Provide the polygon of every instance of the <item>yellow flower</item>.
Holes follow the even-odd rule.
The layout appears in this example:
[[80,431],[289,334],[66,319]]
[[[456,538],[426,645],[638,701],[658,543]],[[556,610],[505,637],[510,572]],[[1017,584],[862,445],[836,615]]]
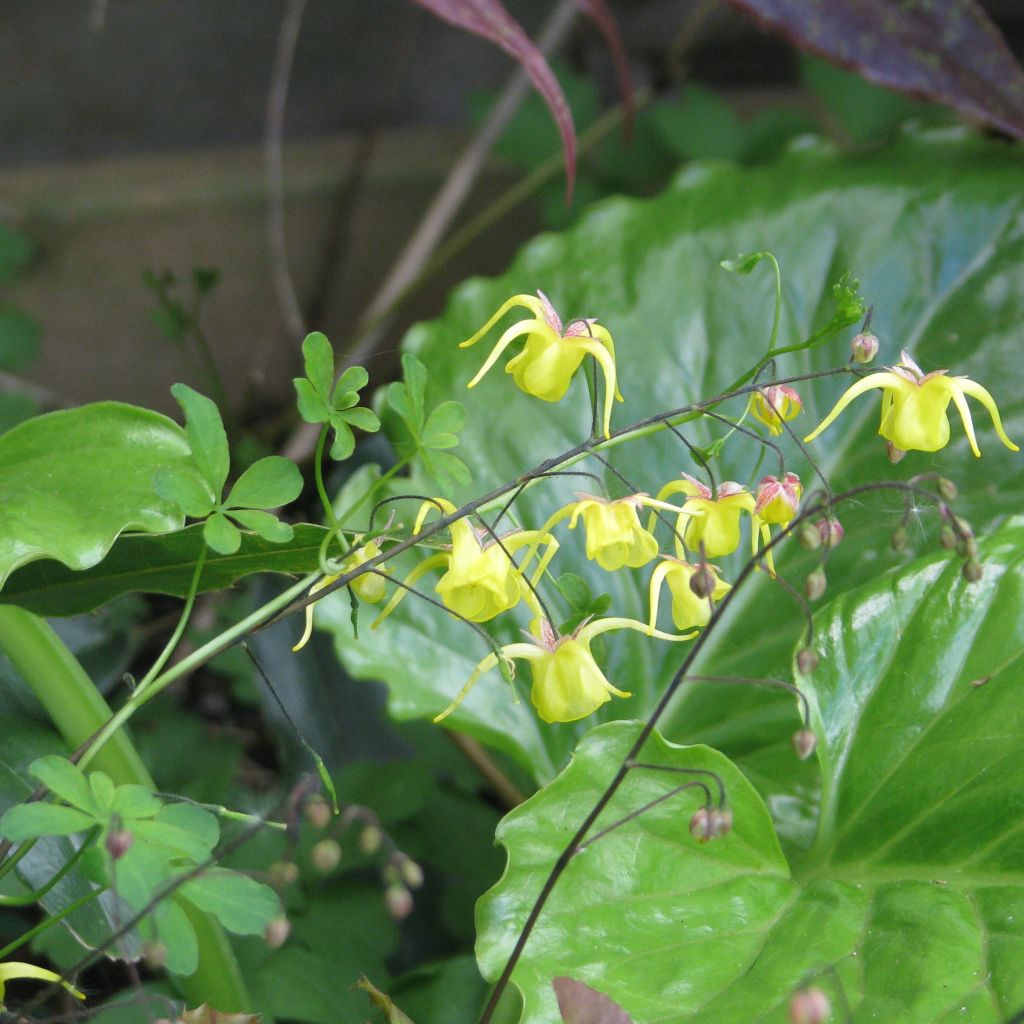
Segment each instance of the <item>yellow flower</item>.
[[1004,432],[995,400],[984,387],[966,377],[949,377],[944,369],[925,374],[907,352],[903,350],[899,363],[885,371],[868,375],[849,388],[822,422],[805,440],[809,442],[823,432],[852,400],[871,389],[882,388],[881,420],[878,433],[899,453],[913,450],[931,452],[941,449],[948,443],[950,434],[947,409],[951,400],[960,414],[971,449],[976,457],[980,457],[971,416],[965,396],[975,397],[990,412],[997,435],[1011,451],[1020,451]]
[[664,633],[633,619],[612,617],[583,623],[569,635],[559,635],[546,619],[540,620],[540,638],[529,637],[531,642],[509,644],[484,658],[475,668],[469,679],[449,706],[433,720],[439,723],[458,707],[482,674],[497,666],[499,657],[514,670],[513,659],[521,658],[530,661],[533,680],[530,697],[542,720],[550,723],[575,721],[588,715],[615,696],[626,698],[632,694],[618,689],[608,681],[590,651],[590,644],[595,637],[610,630],[626,628],[640,631],[650,636],[673,641],[691,639],[695,634],[676,635]]
[[659,502],[672,494],[683,493],[690,497],[683,505],[676,524],[676,550],[679,557],[684,558],[684,547],[698,552],[703,541],[705,558],[714,558],[732,553],[740,546],[740,517],[743,512],[752,513],[755,499],[743,486],[731,481],[722,482],[717,488],[717,496],[713,498],[711,489],[688,474],[682,473],[683,479],[672,481],[665,485],[658,494]]
[[[394,609],[412,585],[431,569],[445,567],[445,572],[434,588],[444,605],[456,614],[473,622],[485,622],[514,607],[524,598],[536,617],[542,613],[530,587],[536,585],[559,546],[554,538],[539,531],[517,531],[500,538],[500,543],[485,532],[475,531],[467,519],[463,517],[450,525],[451,549],[428,557],[412,570],[406,580],[371,626],[375,629]],[[438,498],[422,504],[412,533],[419,533],[426,516],[432,510],[440,509],[446,516],[454,513],[457,508],[445,499]],[[542,544],[546,548],[528,584],[524,574]],[[511,557],[522,546],[529,549],[522,564],[516,566]]]
[[[376,541],[372,540],[353,551],[343,562],[340,573],[326,576],[311,587],[309,592],[310,596],[323,590],[342,576],[381,554],[381,550]],[[350,584],[352,590],[360,600],[372,604],[377,603],[384,598],[386,590],[386,581],[379,573],[386,573],[391,570],[382,565],[378,570],[368,572],[357,578]],[[293,653],[301,650],[308,642],[311,636],[313,627],[314,603],[305,608],[305,628],[300,640],[292,647]],[[362,539],[361,535],[355,538],[355,543]]]
[[706,626],[710,619],[714,602],[720,601],[732,586],[719,578],[717,566],[705,565],[714,578],[714,588],[709,597],[700,598],[691,587],[691,579],[700,567],[669,556],[662,556],[665,560],[655,568],[650,581],[649,590],[650,611],[649,624],[653,629],[657,621],[660,593],[663,583],[667,582],[672,598],[672,616],[675,627],[680,630],[697,629]]
[[750,400],[750,409],[752,416],[767,427],[772,435],[777,436],[784,431],[783,422],[793,420],[802,410],[802,399],[794,389],[786,385],[770,385],[753,393]]
[[20,962],[0,963],[0,1010],[3,1006],[6,983],[11,980],[25,978],[57,982],[76,998],[82,1000],[86,998],[84,994],[62,978],[58,973],[29,964]]
[[506,364],[505,371],[512,374],[515,384],[523,391],[547,402],[557,402],[564,396],[574,375],[588,353],[601,367],[605,380],[603,426],[605,437],[610,436],[610,422],[613,399],[623,400],[617,386],[614,343],[609,332],[593,319],[576,319],[565,327],[546,296],[539,290],[537,297],[525,294],[515,295],[504,303],[479,331],[459,346],[466,347],[476,344],[510,308],[521,306],[529,310],[534,317],[514,324],[502,334],[481,368],[467,386],[474,387],[497,361],[512,342],[526,335],[524,348]]
[[[764,477],[757,488],[752,519],[752,553],[757,554],[759,536],[762,544],[767,545],[771,542],[770,525],[786,526],[794,518],[798,511],[803,489],[800,479],[796,474],[787,471],[781,480],[771,475]],[[768,550],[764,557],[770,571],[773,575],[775,570],[772,552]]]
[[658,554],[658,544],[650,530],[643,527],[639,518],[639,509],[644,506],[663,509],[678,514],[679,508],[651,498],[645,494],[639,493],[622,499],[610,500],[579,493],[579,501],[566,505],[551,516],[539,532],[544,535],[560,520],[570,516],[569,528],[574,528],[582,517],[586,534],[586,556],[607,571],[613,571],[626,566],[637,568],[649,563]]

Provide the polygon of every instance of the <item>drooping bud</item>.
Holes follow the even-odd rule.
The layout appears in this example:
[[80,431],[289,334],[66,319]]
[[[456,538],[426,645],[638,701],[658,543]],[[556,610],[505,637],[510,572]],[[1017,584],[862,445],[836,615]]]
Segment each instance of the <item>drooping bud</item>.
[[959,537],[966,538],[974,538],[975,534],[969,522],[964,518],[956,515],[953,520],[953,525]]
[[390,884],[385,891],[385,901],[389,914],[396,920],[401,920],[407,917],[411,913],[414,903],[412,895],[406,887],[400,884]]
[[709,807],[701,807],[696,810],[691,818],[689,828],[691,836],[704,844],[714,838],[720,838],[728,834],[732,828],[733,818],[731,810],[727,808]]
[[971,583],[980,581],[983,575],[983,568],[980,562],[975,559],[970,559],[963,564],[962,573],[964,579]]
[[403,854],[396,855],[396,862],[400,875],[406,886],[413,890],[418,889],[423,885],[424,879],[424,874],[420,865],[409,857]]
[[276,949],[281,947],[287,939],[291,930],[291,924],[287,917],[281,916],[269,921],[265,929],[264,936],[267,946],[271,949]]
[[905,527],[900,526],[893,530],[891,537],[891,545],[893,550],[898,552],[904,550],[908,543],[909,537],[908,532]]
[[797,540],[802,547],[808,550],[815,550],[821,546],[821,535],[815,525],[805,520],[800,525],[797,530]]
[[944,525],[941,529],[939,535],[939,542],[940,546],[948,550],[954,549],[957,542],[956,534],[952,527],[948,525]]
[[168,953],[166,946],[161,942],[148,940],[143,943],[141,952],[142,958],[147,967],[154,972],[162,969],[166,965]]
[[940,477],[936,483],[936,490],[940,497],[947,501],[954,501],[958,496],[958,488],[953,482],[945,478]]
[[381,829],[375,824],[369,824],[365,826],[360,834],[358,842],[360,850],[368,856],[371,856],[379,850],[383,841],[383,834]]
[[306,817],[315,828],[322,829],[328,825],[331,819],[331,809],[327,801],[320,797],[314,797],[306,802],[304,809]]
[[879,349],[879,340],[872,332],[861,332],[851,340],[851,351],[854,361],[860,364],[866,364],[871,362],[877,354]]
[[790,1001],[789,1012],[790,1021],[794,1024],[826,1024],[831,1014],[831,1008],[829,1000],[822,990],[815,988],[810,988],[796,993]]
[[715,574],[707,564],[700,564],[690,577],[689,586],[692,592],[699,598],[707,598],[713,595],[718,584]]
[[321,874],[329,874],[338,866],[342,857],[342,850],[340,844],[335,840],[329,838],[318,841],[312,848],[310,852],[310,858],[313,865]]
[[816,651],[811,648],[800,648],[795,658],[798,670],[802,675],[809,675],[818,667],[820,660]]
[[129,830],[121,828],[114,828],[108,833],[105,844],[107,851],[113,860],[118,860],[126,854],[133,844],[133,835]]
[[976,559],[979,553],[978,545],[976,541],[972,536],[958,541],[956,545],[957,554],[961,557],[967,559]]
[[296,864],[292,861],[279,861],[272,863],[268,871],[272,884],[282,887],[292,884],[299,878],[299,870]]
[[817,745],[817,738],[814,732],[808,729],[801,729],[794,733],[792,737],[792,744],[795,752],[800,760],[807,760],[814,752]]
[[887,441],[886,444],[887,457],[892,464],[897,464],[906,456],[906,451],[895,446],[892,441]]
[[796,417],[802,409],[802,399],[794,389],[787,385],[770,385],[754,392],[751,397],[750,410],[753,417],[767,427],[772,435],[778,436],[784,431],[783,423]]
[[812,601],[819,599],[825,592],[827,585],[827,579],[823,569],[818,568],[809,573],[805,580],[805,593],[808,599]]
[[821,538],[822,544],[830,548],[836,547],[844,538],[845,531],[838,519],[830,516],[818,520],[815,524]]

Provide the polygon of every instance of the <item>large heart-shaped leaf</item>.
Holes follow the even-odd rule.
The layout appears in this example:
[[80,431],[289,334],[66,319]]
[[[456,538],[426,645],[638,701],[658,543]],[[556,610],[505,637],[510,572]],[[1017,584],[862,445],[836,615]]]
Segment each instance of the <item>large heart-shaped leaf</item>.
[[[1024,710],[1017,687],[1024,640],[1019,611],[1024,583],[1024,522],[1016,521],[983,545],[986,574],[977,584],[963,581],[957,563],[934,557],[851,591],[829,604],[819,616],[822,663],[811,686],[823,779],[821,813],[814,848],[787,863],[761,800],[732,764],[704,747],[680,748],[655,736],[644,750],[643,761],[716,770],[724,781],[736,820],[733,834],[704,846],[694,842],[685,826],[697,799],[683,794],[664,802],[592,844],[573,859],[551,897],[514,977],[527,1002],[523,1022],[557,1020],[549,981],[560,974],[575,977],[608,994],[639,1023],[695,1019],[704,1024],[786,1021],[790,995],[809,982],[828,993],[839,1021],[847,1004],[854,1019],[996,1024],[1024,1006],[1024,861],[1018,811],[1024,770],[1020,755]],[[560,778],[507,817],[497,833],[510,852],[507,873],[480,905],[478,954],[486,975],[498,974],[548,870],[634,740],[638,726],[618,722],[590,733]],[[677,785],[680,776],[634,770],[597,826],[607,824]]]
[[14,569],[39,558],[52,558],[74,569],[84,569],[99,563],[122,531],[164,532],[180,528],[183,518],[175,506],[157,496],[153,482],[155,473],[163,467],[184,464],[190,451],[182,429],[162,414],[115,402],[103,402],[33,418],[0,436],[0,587]]
[[[780,342],[796,342],[830,320],[833,282],[850,269],[874,308],[873,327],[883,342],[880,362],[895,362],[901,347],[910,347],[927,369],[949,366],[992,387],[1014,437],[1024,437],[1024,389],[1013,386],[1024,310],[1024,242],[1018,155],[1007,147],[946,136],[909,137],[887,150],[849,161],[822,147],[803,148],[770,167],[693,166],[663,195],[652,200],[610,200],[598,206],[572,231],[536,238],[498,280],[472,281],[458,290],[443,318],[414,328],[405,342],[428,366],[435,395],[456,394],[468,411],[460,451],[473,470],[475,484],[455,497],[467,498],[514,478],[587,436],[591,417],[582,374],[559,405],[522,394],[498,366],[472,391],[464,387],[485,359],[484,347],[458,348],[508,296],[543,288],[563,317],[598,316],[616,338],[624,406],[616,406],[617,425],[718,393],[762,355],[772,326],[773,280],[766,262],[747,277],[726,273],[718,261],[737,252],[769,249],[779,257],[784,276]],[[344,597],[336,597],[328,619],[346,664],[356,675],[375,675],[391,684],[391,711],[402,717],[434,715],[446,706],[488,647],[456,622],[408,597],[387,624],[352,641]],[[964,510],[978,526],[1022,505],[1024,461],[1003,448],[987,428],[982,434],[983,459],[975,461],[958,429],[949,448],[931,457],[914,452],[896,468],[887,464],[877,432],[878,401],[866,396],[812,446],[816,458],[838,487],[939,468],[962,486]],[[680,697],[665,728],[669,738],[708,741],[733,755],[766,793],[812,787],[813,775],[792,769],[787,739],[795,717],[790,701],[759,692],[694,686]],[[762,573],[734,600],[734,610],[706,647],[702,667],[757,676],[786,672],[801,617]],[[508,688],[494,672],[478,684],[450,723],[510,749],[543,781],[594,721],[540,728],[528,707],[511,707]],[[636,696],[604,705],[596,719],[647,714],[681,657],[680,646],[622,634],[609,639],[603,663],[611,680]],[[848,540],[831,554],[828,573],[833,589],[867,578],[905,557],[887,551],[888,532],[898,519],[891,505],[841,512]],[[606,573],[584,560],[581,534],[562,529],[555,573],[571,570],[613,598],[611,614],[645,617],[648,570]],[[653,492],[681,471],[701,472],[677,439],[665,433],[613,450],[613,462],[642,490]],[[556,478],[533,487],[516,505],[520,522],[534,528],[578,490],[594,491],[598,484],[587,478]],[[751,484],[776,467],[736,434],[716,464],[717,477]],[[807,434],[848,382],[832,378],[800,386],[806,410],[793,426]],[[845,363],[848,337],[827,348],[779,360],[780,375]],[[725,429],[705,420],[686,429],[691,441],[706,445]],[[500,640],[517,640],[526,618],[494,625]],[[807,465],[784,439],[790,468],[811,480]],[[624,491],[595,459],[581,467],[605,476],[614,495]],[[800,564],[783,551],[781,565],[800,584]],[[544,591],[555,613],[568,613],[555,592]],[[722,574],[733,577],[738,562],[725,559]],[[926,538],[914,517],[914,544]],[[400,516],[408,526],[415,514],[412,506]]]

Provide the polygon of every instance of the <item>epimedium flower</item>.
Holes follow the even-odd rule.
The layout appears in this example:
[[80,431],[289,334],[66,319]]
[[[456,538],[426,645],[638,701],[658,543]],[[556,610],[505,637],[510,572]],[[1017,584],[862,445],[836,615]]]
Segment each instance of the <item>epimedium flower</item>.
[[[717,567],[706,564],[702,567],[663,554],[663,561],[653,571],[649,586],[650,615],[648,624],[652,629],[656,625],[662,586],[667,583],[670,591],[673,623],[678,630],[696,629],[703,628],[709,622],[714,604],[733,588],[719,577]],[[714,582],[710,594],[706,597],[700,597],[691,586],[692,576],[703,568],[709,572]]]
[[12,980],[21,979],[29,979],[56,982],[77,999],[82,1000],[86,998],[84,994],[68,982],[59,974],[47,969],[23,962],[5,962],[0,964],[0,1009],[3,1009],[6,983]]
[[872,389],[882,389],[881,420],[878,433],[900,454],[911,450],[933,452],[942,448],[949,442],[950,432],[947,410],[951,400],[961,417],[972,452],[980,457],[971,414],[965,398],[969,395],[976,399],[989,411],[997,434],[1004,445],[1014,452],[1020,450],[1005,434],[995,401],[986,388],[964,376],[950,377],[945,369],[924,373],[905,349],[898,363],[884,371],[871,374],[859,380],[846,391],[823,421],[805,440],[809,442],[821,434],[854,399]]
[[620,499],[610,500],[586,494],[578,494],[579,500],[562,507],[549,518],[540,531],[542,535],[551,530],[555,524],[568,517],[570,528],[575,528],[582,517],[586,535],[586,556],[607,571],[613,571],[627,566],[633,568],[643,567],[658,554],[658,544],[650,529],[645,529],[640,521],[639,510],[644,506],[663,509],[677,514],[681,511],[678,507],[653,499],[642,492]]
[[590,354],[601,368],[605,381],[603,428],[605,437],[610,436],[610,422],[613,400],[623,400],[617,386],[614,342],[608,330],[591,318],[573,320],[566,327],[544,293],[538,290],[537,297],[525,294],[515,295],[502,304],[480,330],[459,345],[464,348],[476,344],[506,312],[517,306],[526,307],[534,316],[510,326],[499,338],[483,365],[467,387],[473,388],[492,367],[512,342],[525,335],[524,349],[507,363],[505,368],[520,389],[544,401],[557,402],[564,396],[574,375],[586,355]]
[[798,392],[790,386],[778,384],[759,389],[750,396],[750,411],[752,416],[767,427],[772,436],[779,436],[784,430],[783,423],[792,420],[801,412],[803,404]]
[[[341,577],[381,554],[381,549],[376,540],[371,540],[353,551],[343,561],[339,573],[326,576],[311,587],[309,592],[310,596],[323,590]],[[379,603],[386,594],[386,581],[380,573],[387,573],[391,570],[383,565],[378,569],[364,574],[351,581],[350,588],[361,601],[371,604]],[[308,643],[312,633],[314,603],[305,608],[305,625],[303,634],[292,649],[294,653],[300,650]],[[354,539],[357,544],[363,539],[361,534]]]
[[636,620],[618,617],[587,620],[567,635],[560,635],[546,619],[540,619],[539,638],[528,634],[529,642],[508,644],[481,660],[452,703],[434,719],[435,723],[442,721],[458,707],[481,676],[498,665],[499,658],[514,671],[514,659],[524,659],[530,662],[532,674],[531,700],[542,720],[549,723],[576,721],[587,716],[609,701],[612,695],[628,699],[632,694],[617,688],[606,678],[590,650],[590,645],[596,636],[614,629],[633,629],[653,637],[674,641],[690,639],[694,634],[676,635],[662,632]]
[[[759,538],[761,543],[766,546],[771,542],[771,525],[787,526],[797,514],[803,491],[803,487],[797,473],[786,472],[781,479],[771,475],[765,476],[758,485],[755,494],[755,501],[752,517],[752,553],[757,554]],[[772,553],[769,549],[764,557],[770,571],[774,574],[775,570]]]
[[738,548],[740,543],[740,518],[743,512],[752,513],[755,499],[745,487],[730,480],[719,484],[715,495],[708,486],[683,472],[682,479],[671,481],[663,487],[656,497],[659,502],[674,494],[682,493],[688,496],[676,521],[676,552],[680,559],[684,557],[684,547],[697,552],[703,543],[704,554],[708,559],[730,554]]
[[[374,629],[390,614],[412,586],[428,571],[442,567],[446,570],[434,588],[446,608],[473,622],[485,622],[516,606],[524,598],[536,617],[540,617],[541,610],[531,588],[536,585],[559,546],[552,536],[541,531],[519,530],[501,537],[500,542],[485,531],[476,531],[465,517],[450,524],[451,548],[426,558],[415,567],[372,625]],[[422,503],[413,530],[414,535],[420,532],[427,514],[435,509],[448,516],[458,510],[452,503],[441,497]],[[525,572],[542,545],[545,549],[527,583]],[[523,547],[528,548],[522,564],[518,566],[510,556]]]

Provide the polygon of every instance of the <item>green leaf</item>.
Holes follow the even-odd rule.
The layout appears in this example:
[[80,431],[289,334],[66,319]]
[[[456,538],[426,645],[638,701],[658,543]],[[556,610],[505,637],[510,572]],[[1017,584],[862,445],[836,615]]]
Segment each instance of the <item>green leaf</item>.
[[86,830],[94,826],[97,822],[93,815],[71,807],[41,802],[16,805],[8,810],[0,819],[0,835],[14,842],[19,842],[39,836],[52,835],[66,835]]
[[[54,561],[37,561],[14,572],[0,594],[0,603],[11,603],[44,616],[72,615],[90,611],[127,592],[158,593],[181,597],[188,595],[197,560],[204,545],[204,524],[197,524],[172,534],[121,536],[102,563],[77,573]],[[250,534],[242,534],[239,550],[230,554],[208,553],[199,583],[199,593],[228,588],[239,579],[258,572],[301,574],[317,569],[319,547],[327,531],[324,527],[302,524],[294,528],[291,542],[278,543]]]
[[105,773],[101,771],[92,771],[89,776],[89,783],[94,804],[97,810],[97,817],[104,818],[110,815],[114,807],[115,785],[111,778]]
[[[457,503],[518,477],[526,470],[586,439],[592,419],[582,374],[557,405],[523,394],[503,370],[506,357],[471,391],[464,387],[484,360],[487,343],[461,351],[452,340],[468,337],[510,296],[542,287],[564,319],[597,315],[615,338],[623,403],[613,414],[616,427],[720,393],[762,355],[771,331],[775,277],[763,263],[745,278],[721,271],[721,258],[750,249],[771,250],[782,264],[783,302],[778,343],[787,346],[811,335],[833,319],[833,285],[848,268],[874,306],[872,328],[883,342],[879,364],[892,363],[907,345],[927,370],[947,367],[992,389],[1012,438],[1024,438],[1024,387],[1019,387],[1020,345],[1015,326],[1024,322],[1024,224],[1017,154],[997,145],[945,135],[904,136],[896,145],[848,160],[821,145],[804,147],[771,165],[748,169],[719,165],[695,165],[655,199],[605,201],[564,234],[545,234],[527,245],[505,274],[493,280],[472,280],[456,291],[442,319],[414,327],[403,344],[430,367],[430,387],[439,394],[458,395],[467,410],[459,453],[473,469],[475,483],[447,495]],[[958,423],[947,448],[932,455],[912,453],[895,468],[884,457],[877,398],[863,397],[810,448],[836,488],[937,470],[957,480],[964,510],[977,529],[1022,506],[1024,460],[1003,448],[980,416],[982,459],[973,459]],[[794,836],[806,827],[816,779],[810,766],[793,764],[788,742],[798,720],[790,698],[761,690],[688,683],[663,727],[672,741],[706,741],[733,755],[775,806],[793,817]],[[372,671],[389,684],[391,709],[404,717],[430,717],[446,706],[468,677],[467,664],[486,654],[464,628],[407,597],[386,624],[353,640],[332,611],[342,661],[360,677]],[[539,780],[592,725],[616,716],[643,717],[652,709],[687,648],[634,635],[611,635],[602,665],[611,681],[635,696],[611,701],[585,722],[542,730],[545,759],[523,749],[539,737],[510,732],[503,742]],[[759,574],[736,597],[728,616],[706,645],[694,672],[787,676],[801,621],[766,574]],[[829,555],[829,585],[839,589],[870,578],[911,556],[888,551],[888,533],[899,512],[890,499],[841,511],[847,539]],[[612,597],[611,614],[646,617],[649,570],[604,572],[584,557],[582,532],[559,528],[554,574],[569,569]],[[666,432],[606,454],[638,489],[653,493],[684,469],[699,474],[679,440]],[[449,724],[461,729],[523,728],[508,712],[509,689],[495,672],[483,677]],[[528,489],[515,505],[520,523],[533,529],[589,482],[570,477],[548,479]],[[775,466],[758,463],[747,439],[735,434],[715,464],[716,477],[753,485]],[[811,432],[850,382],[843,377],[796,384],[805,404],[796,431]],[[780,376],[846,363],[851,329],[818,351],[778,358]],[[782,573],[800,587],[809,557],[783,545],[778,557]],[[691,443],[706,448],[727,430],[705,419],[682,427]],[[521,611],[493,625],[503,642],[518,640],[528,617]],[[809,485],[813,472],[785,437],[787,465]],[[741,552],[720,561],[723,578],[733,581],[748,543],[747,524]],[[575,467],[605,475],[616,497],[627,491],[594,460]],[[933,526],[915,516],[920,541]],[[743,399],[721,409],[739,415]]]
[[304,339],[302,347],[306,375],[315,392],[326,401],[330,393],[334,379],[334,357],[333,348],[327,337],[322,332],[312,332]]
[[200,475],[195,466],[187,464],[162,467],[154,474],[154,489],[158,495],[177,506],[188,518],[204,518],[212,511],[218,501],[205,479]]
[[406,351],[402,356],[403,379],[404,383],[401,395],[406,412],[396,409],[406,420],[411,430],[417,433],[421,430],[425,419],[425,395],[428,376],[426,366],[414,353]]
[[[1024,908],[1021,831],[1012,807],[1024,782],[1024,764],[1019,755],[1024,713],[1017,686],[1024,645],[1018,614],[1024,587],[1024,520],[1018,519],[982,544],[983,579],[969,584],[943,556],[923,560],[845,593],[815,616],[821,665],[805,684],[812,702],[823,784],[816,838],[811,849],[783,859],[769,816],[749,783],[718,753],[651,740],[642,761],[715,770],[723,779],[735,822],[733,834],[702,847],[690,838],[685,824],[696,798],[675,796],[593,843],[569,863],[513,977],[527,1001],[523,1023],[552,1020],[549,978],[556,972],[589,979],[641,1023],[692,1017],[708,1024],[753,1020],[782,1023],[790,994],[810,981],[828,994],[835,1008],[848,1003],[853,1020],[891,1019],[933,1024],[959,1019],[997,1024],[1024,1006],[1024,932],[1016,922]],[[507,873],[480,905],[478,950],[485,976],[498,972],[544,878],[575,826],[588,813],[637,733],[636,726],[618,722],[588,734],[569,767],[556,781],[506,818],[497,835],[510,851]],[[599,822],[598,829],[669,790],[681,777],[634,771]]]
[[237,527],[233,524],[221,513],[217,512],[210,516],[204,525],[203,534],[205,542],[217,553],[223,555],[233,554],[239,550],[241,543],[241,534]]
[[257,461],[245,470],[234,484],[223,507],[230,509],[239,508],[268,509],[289,504],[297,498],[303,487],[302,476],[297,466],[290,460],[280,456],[268,456]]
[[341,412],[338,416],[352,427],[371,433],[380,429],[380,421],[372,410],[364,407],[358,407]]
[[161,810],[163,805],[160,799],[144,786],[133,784],[124,784],[117,787],[114,798],[113,812],[120,815],[124,822],[130,827],[130,823],[138,819],[145,819],[155,817]]
[[422,431],[421,440],[424,447],[438,449],[455,447],[459,443],[456,435],[462,430],[465,424],[465,408],[460,402],[448,401],[440,404],[432,411]]
[[355,439],[352,430],[339,414],[332,414],[331,425],[336,433],[330,449],[330,457],[336,461],[343,461],[351,455],[355,447]]
[[297,395],[297,406],[301,417],[305,422],[314,423],[326,423],[329,419],[331,410],[325,398],[318,393],[306,378],[295,378],[293,382]]
[[213,850],[220,838],[220,827],[217,817],[205,809],[183,802],[167,804],[160,813],[159,817],[161,822],[190,833],[198,849],[203,849],[203,853],[194,859],[202,860]]
[[369,381],[369,375],[363,366],[352,366],[344,371],[335,386],[332,397],[332,404],[336,409],[338,400],[348,392],[354,393],[363,389]]
[[231,517],[245,527],[271,543],[286,543],[292,540],[294,535],[294,530],[291,525],[283,522],[271,513],[249,509],[247,510],[231,510]]
[[0,307],[0,368],[13,372],[22,372],[37,359],[41,327],[36,319],[13,307]]
[[183,464],[189,457],[184,434],[170,419],[153,412],[118,403],[104,402],[49,414],[25,422],[0,436],[0,586],[15,568],[40,558],[53,558],[76,570],[91,567],[102,559],[120,533],[128,529],[156,533],[180,528],[183,518],[176,507],[155,493],[153,475],[163,466]]
[[172,898],[162,900],[157,906],[154,916],[157,936],[167,950],[167,959],[166,966],[169,971],[181,975],[194,974],[199,962],[198,942],[195,930],[176,895]]
[[733,258],[721,260],[719,265],[726,270],[743,275],[750,274],[761,261],[770,255],[766,252],[760,252],[741,254]]
[[236,934],[262,934],[270,920],[281,914],[281,904],[272,888],[245,876],[225,869],[213,869],[185,883],[179,890],[181,897],[215,916],[227,930]]
[[29,770],[31,775],[48,788],[59,798],[91,815],[95,815],[97,810],[91,789],[82,770],[65,758],[53,755],[49,755],[33,762]]
[[215,403],[210,399],[184,384],[178,383],[171,387],[172,394],[184,411],[186,419],[185,430],[197,467],[217,498],[221,495],[228,473],[230,464],[227,439],[220,413]]

